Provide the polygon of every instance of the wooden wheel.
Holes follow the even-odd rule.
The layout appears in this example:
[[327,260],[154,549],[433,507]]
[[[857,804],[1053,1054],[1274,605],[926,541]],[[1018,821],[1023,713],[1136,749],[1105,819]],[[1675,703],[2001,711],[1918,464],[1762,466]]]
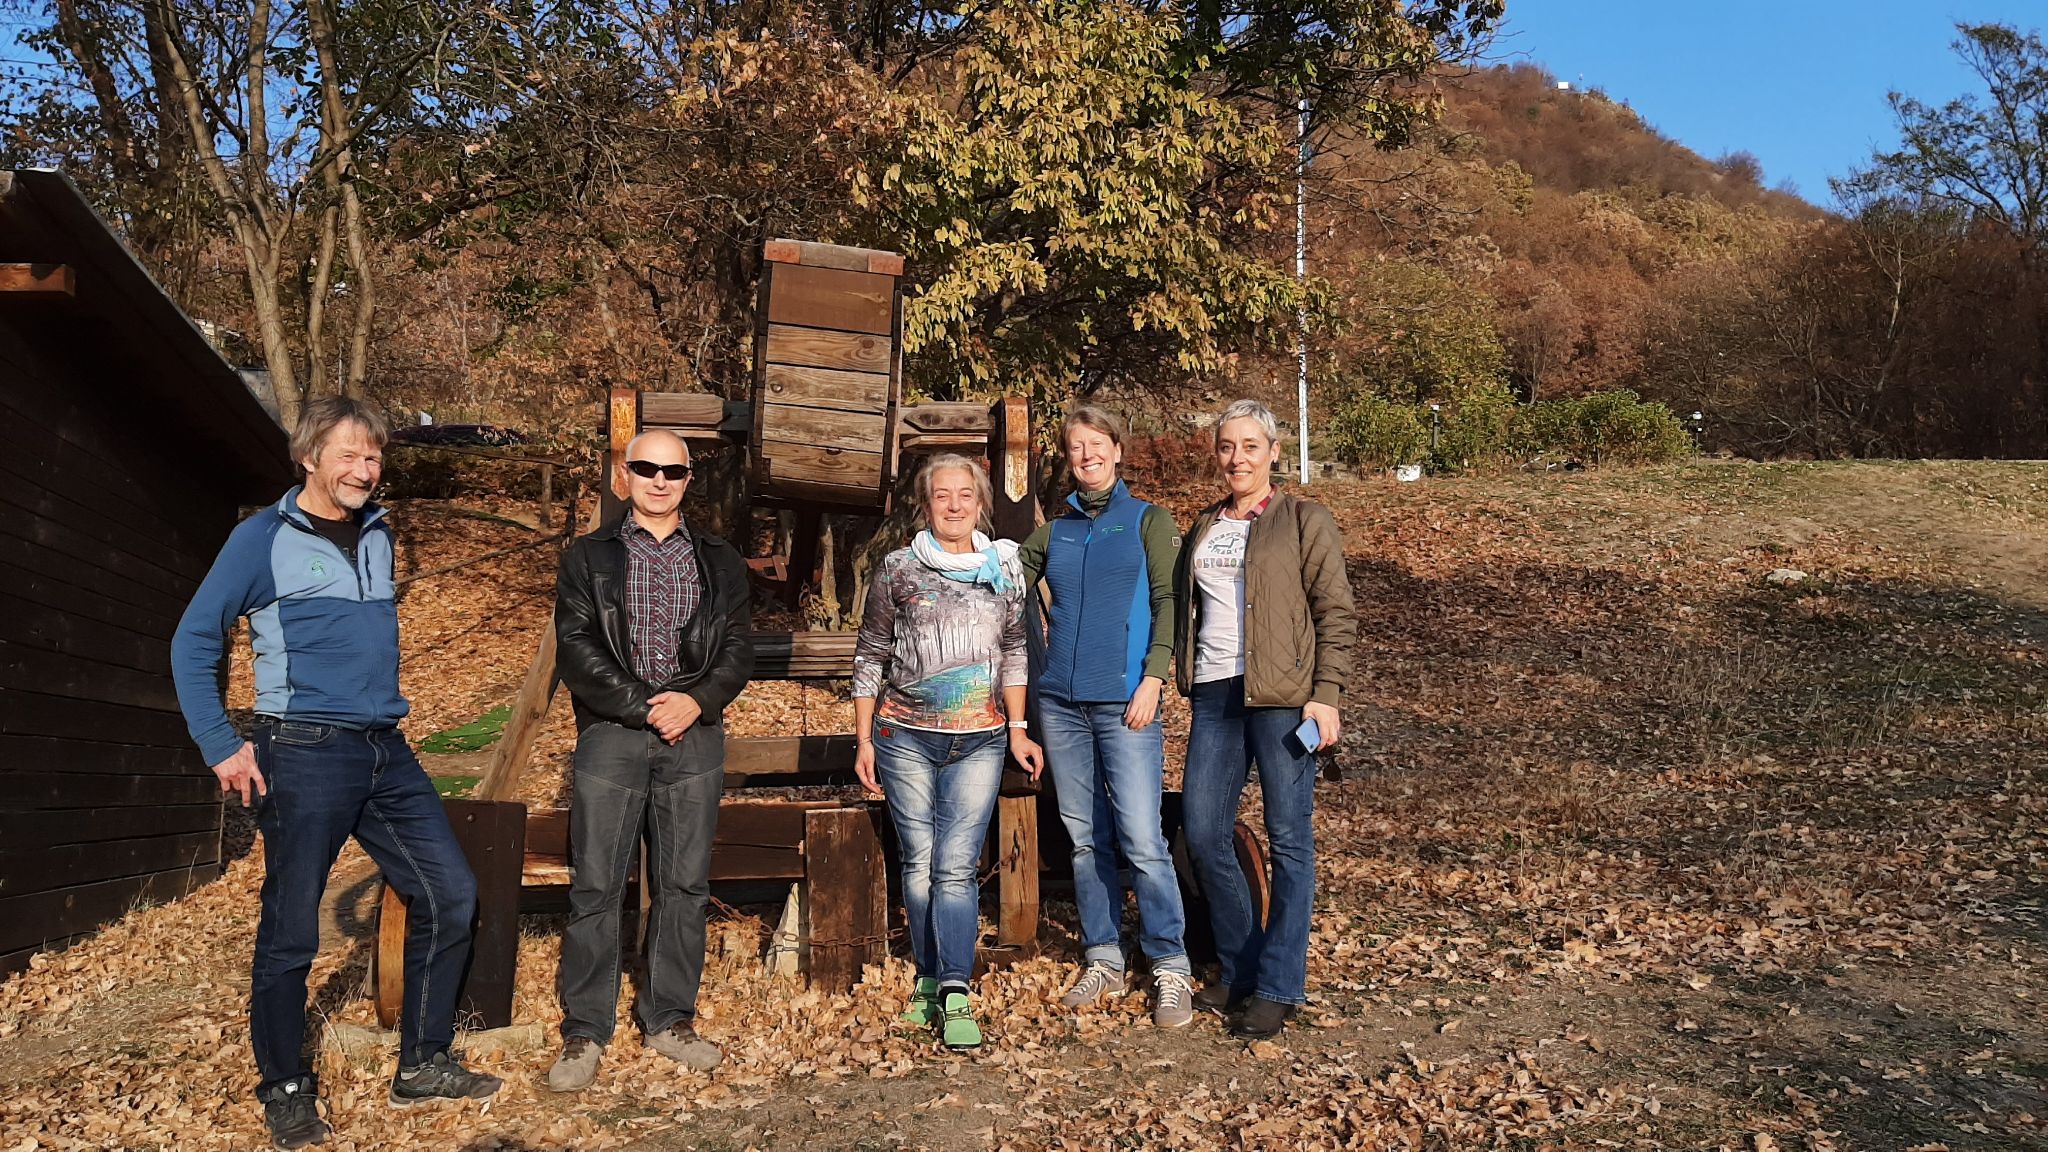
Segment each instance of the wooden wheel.
[[405,903],[394,890],[384,884],[377,915],[376,938],[372,958],[371,978],[377,1019],[380,1027],[387,1030],[396,1028],[401,1013],[404,984],[404,944],[407,927]]

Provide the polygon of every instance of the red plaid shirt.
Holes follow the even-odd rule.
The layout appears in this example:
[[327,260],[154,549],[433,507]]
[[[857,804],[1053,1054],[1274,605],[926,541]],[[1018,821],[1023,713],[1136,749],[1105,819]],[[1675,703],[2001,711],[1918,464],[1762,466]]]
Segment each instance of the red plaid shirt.
[[680,631],[696,613],[702,593],[691,535],[681,521],[667,538],[659,541],[629,513],[619,532],[628,552],[627,613],[631,637],[633,670],[647,685],[658,687],[674,677],[679,670]]

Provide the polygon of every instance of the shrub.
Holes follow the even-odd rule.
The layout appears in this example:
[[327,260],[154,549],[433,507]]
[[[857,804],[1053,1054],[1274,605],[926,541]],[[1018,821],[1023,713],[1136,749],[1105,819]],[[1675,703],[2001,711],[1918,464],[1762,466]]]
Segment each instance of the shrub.
[[1618,463],[1647,463],[1681,458],[1693,452],[1693,442],[1676,415],[1660,403],[1642,401],[1633,391],[1621,390],[1595,393],[1575,399],[1537,402],[1517,413],[1513,438],[1517,451],[1530,456],[1547,450],[1567,454],[1591,464]]
[[1505,384],[1494,383],[1472,388],[1444,407],[1441,416],[1441,430],[1432,460],[1435,470],[1450,471],[1482,466],[1505,457],[1510,451],[1516,404]]
[[1340,405],[1330,424],[1329,440],[1341,460],[1362,470],[1378,470],[1421,460],[1426,452],[1429,438],[1422,407],[1389,401],[1371,392],[1361,390],[1348,398]]

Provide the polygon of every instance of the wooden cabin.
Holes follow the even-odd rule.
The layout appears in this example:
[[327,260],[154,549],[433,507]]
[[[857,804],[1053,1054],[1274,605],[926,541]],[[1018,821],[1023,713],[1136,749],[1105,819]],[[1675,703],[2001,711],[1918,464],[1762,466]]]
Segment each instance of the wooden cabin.
[[22,969],[35,951],[68,943],[144,902],[174,898],[220,873],[223,806],[218,784],[185,732],[170,676],[169,643],[180,615],[244,507],[273,501],[293,481],[284,434],[233,369],[145,271],[65,175],[44,170],[0,171],[0,973]]

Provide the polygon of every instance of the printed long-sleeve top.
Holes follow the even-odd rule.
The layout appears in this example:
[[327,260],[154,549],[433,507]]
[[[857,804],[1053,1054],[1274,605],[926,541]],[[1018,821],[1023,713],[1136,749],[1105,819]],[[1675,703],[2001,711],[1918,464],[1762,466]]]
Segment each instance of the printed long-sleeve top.
[[853,696],[877,698],[877,719],[904,727],[947,732],[987,731],[1005,725],[1000,689],[1027,683],[1028,671],[1022,612],[1025,593],[1021,571],[1013,561],[1004,567],[1009,592],[998,593],[986,585],[956,580],[929,568],[906,547],[887,555],[872,579],[856,645],[853,674]]

